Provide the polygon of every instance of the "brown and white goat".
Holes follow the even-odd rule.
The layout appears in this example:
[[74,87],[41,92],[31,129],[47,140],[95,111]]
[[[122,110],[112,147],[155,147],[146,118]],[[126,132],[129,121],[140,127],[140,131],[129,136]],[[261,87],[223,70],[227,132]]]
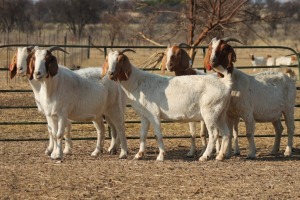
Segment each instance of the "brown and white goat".
[[[202,71],[198,70],[192,68],[192,61],[189,55],[188,54],[182,47],[187,45],[183,43],[182,43],[178,45],[168,46],[164,54],[162,61],[161,69],[164,74],[165,69],[166,69],[171,72],[175,72],[176,77],[177,76],[190,75],[205,75],[207,74]],[[195,155],[196,151],[196,122],[190,122],[189,125],[191,137],[191,145],[190,150],[186,156],[191,157]],[[207,134],[207,130],[205,125],[203,121],[201,121],[200,124],[200,136],[202,145],[202,149],[201,154],[202,155],[207,145],[206,138]],[[217,151],[218,153],[219,148],[219,144],[217,139]]]
[[[201,70],[193,69],[191,66],[191,59],[186,51],[181,47],[190,47],[182,42],[180,45],[169,46],[165,52],[164,57],[162,63],[162,70],[174,71],[176,76],[187,75],[208,75]],[[191,141],[191,149],[188,154],[188,156],[194,155],[196,148],[195,142],[196,134],[195,132],[196,128],[196,123],[192,122],[188,124],[190,127],[190,132],[192,136]],[[239,118],[234,121],[233,131],[234,143],[234,154],[238,155],[240,154],[238,142],[238,128]],[[202,150],[201,154],[203,153],[206,147],[206,140],[207,130],[205,125],[203,121],[200,122],[201,125],[200,136],[202,144]],[[216,151],[218,152],[220,147],[219,140],[217,140],[216,147]],[[218,72],[218,75],[214,74],[214,76],[222,77]],[[228,155],[229,157],[229,152]]]
[[[28,66],[32,55],[37,47],[30,46],[28,47],[19,47],[13,57],[9,67],[10,75],[11,79],[15,77],[16,74],[23,76],[26,74],[28,77],[28,81],[32,89],[34,96],[35,101],[39,112],[45,114],[45,113],[40,103],[39,91],[41,86],[39,82],[33,79],[32,80],[32,75],[30,76],[33,72]],[[70,132],[71,128],[71,123],[69,122],[66,127],[64,136],[65,142],[64,154],[71,154],[72,144]],[[49,123],[47,123],[47,127],[49,135],[49,144],[47,148],[46,149],[45,154],[50,156],[53,150],[54,146],[51,130]]]
[[177,76],[186,75],[205,75],[204,71],[197,70],[192,68],[192,61],[190,57],[187,52],[183,49],[183,45],[187,46],[187,45],[182,43],[178,45],[168,46],[163,56],[161,69],[164,73],[165,69],[166,69],[171,72],[175,72],[176,77]]
[[146,140],[147,134],[150,124],[153,126],[159,147],[159,154],[156,160],[163,161],[166,153],[161,132],[161,119],[185,122],[199,121],[204,120],[208,130],[209,136],[209,141],[206,150],[200,158],[201,161],[205,161],[211,156],[214,145],[218,135],[218,129],[223,137],[221,148],[219,153],[216,159],[221,160],[225,158],[225,154],[228,144],[229,131],[226,122],[227,110],[230,100],[231,78],[229,74],[225,74],[225,78],[221,79],[213,76],[206,76],[202,77],[196,76],[192,78],[188,76],[169,77],[165,77],[149,73],[141,70],[132,65],[124,52],[115,51],[108,53],[107,65],[108,63],[108,73],[110,80],[119,81],[124,91],[129,99],[132,106],[137,112],[141,118],[141,122],[140,149],[134,158],[139,159],[144,157],[146,145]]
[[[70,70],[65,67],[58,65],[56,58],[49,50],[36,50],[30,61],[29,67],[32,69],[32,77],[41,84],[40,93],[40,102],[44,110],[47,120],[51,127],[54,141],[54,149],[51,154],[51,158],[56,159],[62,159],[62,153],[61,144],[65,126],[68,120],[81,121],[93,121],[94,124],[97,130],[97,145],[95,150],[92,154],[93,157],[99,155],[103,148],[104,138],[104,131],[103,116],[105,115],[107,121],[114,126],[121,142],[121,149],[120,158],[127,158],[127,144],[125,134],[124,118],[125,100],[120,92],[120,88],[105,77],[103,80],[89,80]],[[60,50],[60,48],[54,48],[51,50]]]
[[280,72],[273,72],[269,71],[260,73],[252,76],[245,73],[235,68],[233,64],[236,60],[236,54],[232,46],[227,43],[230,41],[238,41],[232,38],[222,39],[213,38],[208,47],[208,51],[205,57],[204,62],[205,67],[209,70],[213,69],[222,73],[225,71],[231,71],[233,84],[232,88],[230,105],[228,110],[229,122],[229,128],[232,128],[233,119],[240,117],[245,121],[246,129],[246,135],[249,142],[249,158],[254,158],[256,151],[254,139],[255,122],[272,122],[276,133],[274,145],[272,153],[277,153],[279,150],[281,136],[283,129],[280,119],[283,114],[287,126],[288,136],[288,143],[284,155],[287,156],[291,156],[293,144],[294,126],[294,110],[296,93],[295,80]]

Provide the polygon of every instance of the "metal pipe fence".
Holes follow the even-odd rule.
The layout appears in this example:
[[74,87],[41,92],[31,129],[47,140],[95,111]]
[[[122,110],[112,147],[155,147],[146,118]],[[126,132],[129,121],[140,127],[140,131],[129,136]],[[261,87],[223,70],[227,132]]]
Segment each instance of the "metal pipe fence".
[[[79,45],[52,45],[34,44],[37,46],[42,47],[59,46],[63,48],[85,48],[89,50],[93,48],[103,49],[105,59],[108,49],[121,49],[125,48],[140,49],[165,49],[167,46],[101,46]],[[261,48],[270,49],[282,49],[287,50],[291,52],[297,56],[298,64],[289,66],[293,68],[297,68],[300,75],[300,65],[299,54],[293,49],[288,47],[280,46],[234,46],[235,49],[263,49]],[[23,121],[17,122],[4,121],[6,122],[0,122],[0,126],[19,125],[46,125],[48,122]],[[30,105],[26,106],[6,106],[0,105],[0,110],[11,109],[37,109],[37,106]],[[6,139],[0,139],[0,141],[35,141],[46,140],[48,139],[42,138],[15,139],[4,138]],[[14,90],[10,90],[4,89],[6,90],[0,90],[0,94],[5,93],[31,93],[33,90],[22,90],[18,89]],[[249,66],[240,66],[236,68],[242,69],[265,68],[279,68],[282,66],[261,66],[257,67]],[[0,46],[0,50],[4,48],[19,47],[31,46],[27,44],[13,44],[11,45],[4,45]],[[173,139],[184,138],[188,138],[191,136],[167,136],[163,138]],[[97,139],[94,137],[87,137],[83,138],[74,138],[74,140],[92,140]],[[130,124],[136,124],[141,122],[138,120],[126,120],[125,123]],[[202,50],[204,57],[207,46],[199,46],[194,48]],[[255,137],[274,137],[274,135],[267,134],[269,135],[262,134],[264,135],[255,135]],[[93,123],[87,122],[72,122],[72,124],[91,124]],[[8,71],[8,67],[0,67],[0,71]],[[162,123],[174,123],[176,122],[170,121],[162,121]],[[139,137],[126,137],[129,139],[139,139]],[[143,69],[148,70],[155,71],[161,69],[154,69]],[[296,104],[295,107],[296,108],[300,107],[300,104]],[[65,63],[66,58],[65,53],[63,59]],[[295,119],[295,123],[296,122],[300,121],[300,119]],[[300,90],[300,87],[297,87],[297,91]],[[295,134],[295,136],[300,136],[300,134]],[[245,135],[242,135],[238,137],[245,137]],[[88,52],[88,56],[90,56],[90,52]],[[7,60],[6,66],[8,66],[8,62]],[[148,138],[152,139],[155,137],[150,137]],[[131,107],[128,104],[127,107]],[[287,136],[283,135],[285,137]]]

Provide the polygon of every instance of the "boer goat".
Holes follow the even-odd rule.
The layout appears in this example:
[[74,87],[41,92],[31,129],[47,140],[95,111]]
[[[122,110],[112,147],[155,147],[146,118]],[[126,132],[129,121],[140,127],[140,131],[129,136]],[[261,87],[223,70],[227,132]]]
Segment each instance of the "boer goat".
[[199,121],[203,120],[207,127],[209,135],[209,140],[207,148],[199,160],[204,161],[208,159],[211,155],[218,135],[218,129],[223,137],[221,148],[216,160],[223,160],[225,157],[225,153],[229,143],[229,130],[226,123],[226,114],[230,100],[231,80],[231,74],[225,74],[225,78],[221,79],[213,76],[196,76],[192,79],[188,76],[165,77],[149,73],[141,70],[132,65],[124,52],[133,50],[128,49],[123,51],[113,51],[108,54],[107,62],[108,66],[108,73],[110,80],[119,81],[124,91],[129,99],[132,106],[141,117],[141,124],[140,147],[139,152],[135,155],[135,159],[139,159],[143,158],[145,153],[147,132],[150,124],[153,126],[159,147],[159,154],[156,160],[163,161],[166,152],[161,131],[161,119],[185,122]]
[[280,72],[273,72],[269,71],[260,73],[253,76],[245,74],[245,73],[235,68],[233,64],[236,60],[236,54],[233,48],[226,42],[233,41],[239,41],[233,38],[221,39],[213,38],[208,47],[208,51],[204,60],[204,66],[209,70],[213,69],[221,73],[230,71],[232,75],[232,80],[233,84],[231,94],[232,97],[228,111],[229,121],[229,128],[231,129],[234,118],[240,117],[245,121],[246,129],[246,135],[249,142],[249,158],[255,158],[256,149],[254,140],[255,122],[272,122],[276,133],[274,145],[272,153],[277,153],[279,149],[281,136],[283,129],[280,118],[283,114],[287,126],[288,138],[288,143],[284,155],[287,156],[291,156],[293,144],[294,124],[294,110],[296,93],[295,80]]
[[107,77],[104,77],[102,81],[84,78],[73,72],[65,67],[58,65],[56,57],[52,55],[52,50],[63,50],[58,47],[51,50],[36,50],[30,60],[29,66],[31,74],[29,79],[33,78],[41,84],[39,95],[40,101],[46,116],[47,120],[51,127],[54,141],[54,149],[51,154],[51,158],[56,159],[62,159],[62,149],[61,145],[64,128],[69,120],[67,119],[78,121],[93,121],[94,124],[97,130],[97,145],[95,151],[91,154],[95,156],[99,155],[103,148],[104,140],[104,131],[103,116],[105,116],[107,121],[114,125],[121,142],[121,149],[120,158],[126,158],[127,154],[127,144],[125,134],[124,117],[125,99],[122,99],[124,95],[120,95],[120,88],[113,84],[111,82]]

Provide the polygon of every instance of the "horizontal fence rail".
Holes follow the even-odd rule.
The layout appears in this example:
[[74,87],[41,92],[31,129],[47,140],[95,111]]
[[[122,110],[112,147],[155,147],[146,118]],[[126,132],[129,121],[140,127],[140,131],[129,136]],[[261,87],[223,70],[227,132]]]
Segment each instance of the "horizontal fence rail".
[[[59,46],[63,48],[88,48],[88,49],[92,48],[103,49],[104,57],[107,55],[108,49],[122,49],[126,48],[141,49],[153,48],[158,49],[164,49],[168,46],[101,46],[93,45],[95,46],[83,45],[52,45],[34,44],[33,46],[46,47],[55,46]],[[299,56],[298,52],[291,48],[282,46],[232,46],[236,49],[259,49],[263,48],[272,49],[283,49],[291,51],[295,55],[297,56],[298,64],[294,65],[290,65],[289,67],[296,68],[300,69],[300,65],[299,60]],[[13,125],[45,125],[48,123],[46,122],[23,121],[25,122],[0,122],[0,126]],[[6,109],[37,109],[37,106],[4,106],[0,105],[0,111]],[[49,140],[46,138],[28,138],[24,139],[0,139],[0,141],[38,141]],[[239,66],[238,69],[271,68],[279,68],[282,66]],[[0,94],[3,93],[31,93],[33,90],[0,90]],[[13,47],[21,47],[32,46],[28,44],[13,44],[11,45],[4,45],[0,46],[0,49],[4,48]],[[164,138],[174,139],[183,138],[190,138],[190,136],[164,136]],[[71,138],[74,140],[95,140],[95,137],[86,137],[84,138]],[[124,123],[133,124],[140,123],[140,120],[128,120]],[[206,51],[207,46],[198,46],[193,48],[202,49],[204,56]],[[274,137],[274,135],[266,134],[261,135],[255,135],[255,137]],[[92,124],[92,122],[72,122],[72,124]],[[144,69],[142,70],[154,71],[161,70],[156,68],[152,68],[148,69]],[[0,71],[8,71],[8,67],[0,67]],[[160,123],[175,123],[177,122],[171,121],[163,121]],[[139,139],[139,137],[126,137],[129,139]],[[296,108],[300,107],[300,104],[296,104],[295,107]],[[299,122],[300,119],[295,119],[295,122]],[[295,134],[296,137],[300,137],[300,134]],[[239,137],[247,137],[244,135],[239,135]],[[147,137],[150,139],[154,139],[156,137]],[[300,87],[297,87],[297,90],[300,90]],[[288,135],[283,135],[281,136],[285,137]],[[129,104],[127,107],[131,107]],[[109,139],[110,137],[105,138]],[[300,73],[299,69],[299,75]]]

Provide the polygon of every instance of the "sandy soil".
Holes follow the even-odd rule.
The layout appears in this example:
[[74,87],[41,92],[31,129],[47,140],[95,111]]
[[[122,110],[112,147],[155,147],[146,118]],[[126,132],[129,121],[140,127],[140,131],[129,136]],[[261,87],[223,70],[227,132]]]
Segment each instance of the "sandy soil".
[[[119,160],[117,155],[110,155],[106,152],[98,158],[93,158],[89,155],[95,145],[95,141],[74,141],[73,155],[67,155],[62,162],[53,161],[43,154],[47,144],[47,141],[31,142],[0,142],[0,193],[1,199],[296,199],[300,198],[299,186],[300,182],[299,160],[300,152],[296,149],[292,158],[284,158],[281,151],[277,158],[268,154],[273,142],[273,138],[265,139],[256,139],[258,150],[258,156],[256,160],[249,160],[245,159],[247,142],[241,138],[242,156],[232,158],[221,162],[213,160],[206,162],[199,162],[198,157],[186,159],[185,155],[188,151],[189,143],[187,139],[164,139],[168,150],[167,159],[163,162],[156,162],[157,146],[155,140],[149,140],[146,159],[137,161],[132,159],[138,147],[138,140],[129,140],[129,158],[125,160]],[[108,147],[109,141],[104,144]],[[296,142],[299,148],[298,138]]]

